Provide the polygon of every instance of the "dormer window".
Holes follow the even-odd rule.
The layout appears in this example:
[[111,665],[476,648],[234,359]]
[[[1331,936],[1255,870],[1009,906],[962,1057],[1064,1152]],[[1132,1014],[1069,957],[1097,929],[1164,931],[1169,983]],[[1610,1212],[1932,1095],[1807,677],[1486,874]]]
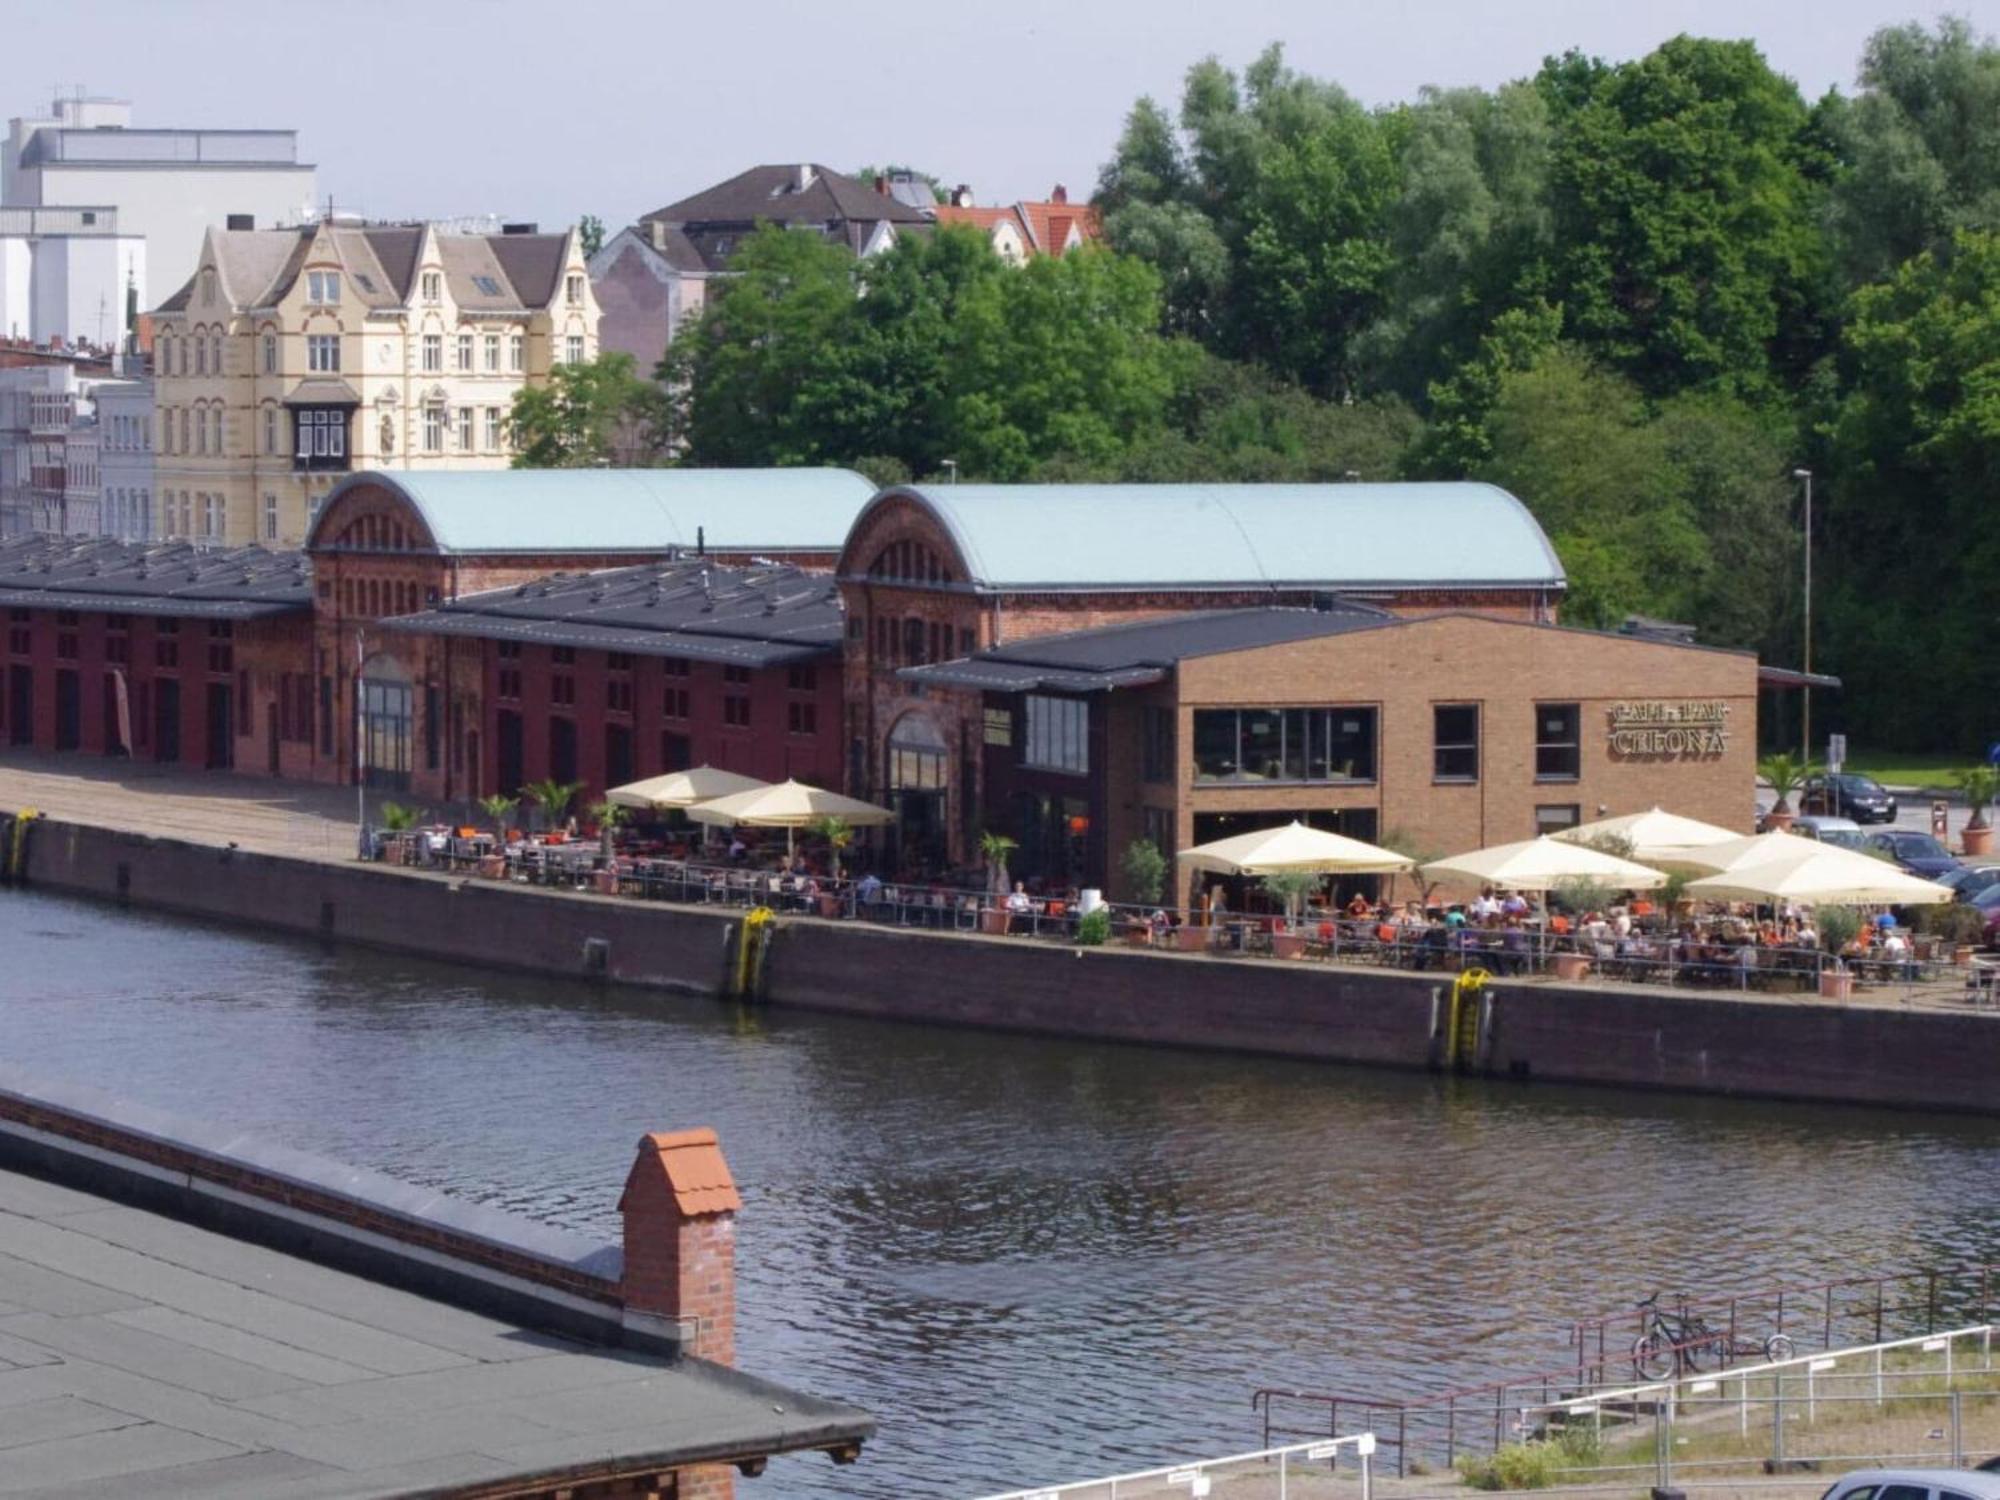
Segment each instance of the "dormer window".
[[475,275],[472,279],[474,286],[482,295],[490,297],[500,297],[502,293],[500,286],[496,279],[489,275]]
[[566,303],[571,306],[580,306],[583,301],[584,277],[579,274],[571,274],[566,277]]
[[340,299],[340,276],[337,272],[314,271],[307,273],[308,302],[315,305],[336,304]]
[[441,273],[437,271],[424,271],[421,277],[421,295],[424,302],[434,304],[441,301],[442,293],[442,280]]

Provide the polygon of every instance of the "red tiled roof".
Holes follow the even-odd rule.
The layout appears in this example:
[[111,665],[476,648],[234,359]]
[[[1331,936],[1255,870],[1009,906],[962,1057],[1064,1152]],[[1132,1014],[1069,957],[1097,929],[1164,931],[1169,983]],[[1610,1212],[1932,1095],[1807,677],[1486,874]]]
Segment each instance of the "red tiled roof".
[[641,1171],[661,1170],[683,1216],[689,1217],[741,1210],[741,1199],[712,1127],[671,1133],[650,1133],[641,1140],[627,1190]]
[[1043,253],[1060,254],[1072,228],[1076,229],[1083,241],[1093,243],[1102,237],[1095,206],[1087,204],[1079,205],[1065,202],[1033,201],[1016,205],[1033,228],[1037,246]]

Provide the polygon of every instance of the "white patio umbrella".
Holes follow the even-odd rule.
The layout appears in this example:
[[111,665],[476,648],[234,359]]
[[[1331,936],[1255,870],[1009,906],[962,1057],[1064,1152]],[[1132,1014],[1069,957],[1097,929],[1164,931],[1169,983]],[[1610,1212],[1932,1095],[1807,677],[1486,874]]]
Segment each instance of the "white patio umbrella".
[[1612,836],[1630,842],[1632,859],[1642,863],[1675,862],[1691,852],[1739,840],[1742,836],[1731,830],[1654,807],[1648,810],[1604,819],[1563,830],[1553,836],[1569,843],[1588,844],[1601,837]]
[[1661,871],[1584,846],[1544,837],[1482,849],[1428,863],[1421,868],[1432,879],[1457,878],[1506,889],[1544,891],[1571,880],[1594,880],[1620,889],[1651,890],[1665,884],[1667,878]]
[[1818,841],[1782,830],[1773,830],[1762,834],[1739,836],[1726,842],[1685,850],[1669,859],[1657,861],[1671,866],[1695,871],[1704,876],[1732,871],[1776,859],[1799,858],[1813,850],[1831,847]]
[[1720,873],[1689,882],[1685,889],[1691,897],[1766,902],[1787,901],[1811,905],[1935,904],[1953,900],[1953,892],[1947,887],[1908,874],[1891,864],[1867,855],[1810,840],[1793,838],[1803,849],[1784,850],[1740,864]]
[[671,772],[611,789],[606,793],[607,800],[625,807],[656,811],[686,808],[694,804],[765,787],[770,784],[755,778],[705,765],[700,767]]
[[790,854],[796,829],[809,827],[826,817],[838,817],[855,826],[878,826],[894,822],[894,813],[879,806],[788,779],[784,783],[762,786],[693,805],[686,810],[691,819],[710,824],[781,827],[787,830],[787,849]]
[[1398,853],[1294,821],[1287,825],[1257,830],[1182,850],[1176,858],[1197,870],[1254,875],[1294,872],[1322,874],[1386,873],[1409,870],[1415,861]]

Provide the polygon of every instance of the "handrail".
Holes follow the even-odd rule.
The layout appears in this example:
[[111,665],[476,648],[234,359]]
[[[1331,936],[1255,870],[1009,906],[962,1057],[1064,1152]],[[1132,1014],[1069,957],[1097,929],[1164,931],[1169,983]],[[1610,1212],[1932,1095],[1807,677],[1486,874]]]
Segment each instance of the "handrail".
[[1206,1459],[1186,1461],[1152,1469],[1060,1484],[1020,1489],[982,1497],[981,1500],[1062,1500],[1063,1495],[1108,1488],[1112,1497],[1116,1497],[1118,1486],[1157,1481],[1173,1484],[1191,1484],[1195,1477],[1217,1468],[1276,1460],[1282,1463],[1296,1456],[1315,1462],[1336,1457],[1341,1450],[1351,1448],[1362,1461],[1362,1500],[1369,1500],[1371,1489],[1369,1461],[1376,1450],[1376,1435],[1366,1432]]

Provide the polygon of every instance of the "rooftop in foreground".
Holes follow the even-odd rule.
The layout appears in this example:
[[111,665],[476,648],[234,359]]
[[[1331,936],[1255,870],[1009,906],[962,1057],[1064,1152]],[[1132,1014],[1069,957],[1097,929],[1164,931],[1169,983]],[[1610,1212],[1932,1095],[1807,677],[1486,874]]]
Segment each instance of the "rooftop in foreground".
[[707,1458],[811,1446],[818,1436],[868,1425],[858,1412],[703,1362],[594,1348],[435,1301],[95,1195],[0,1168],[0,1491],[12,1496],[179,1496],[247,1500],[452,1494],[643,1468],[663,1470]]

